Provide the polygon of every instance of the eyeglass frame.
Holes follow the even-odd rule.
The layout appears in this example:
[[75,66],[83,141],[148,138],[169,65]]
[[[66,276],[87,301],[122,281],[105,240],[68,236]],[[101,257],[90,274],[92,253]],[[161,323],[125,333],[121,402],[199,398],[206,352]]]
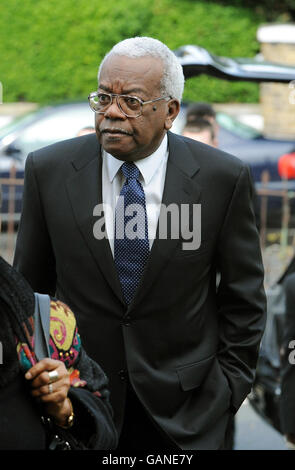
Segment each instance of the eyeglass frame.
[[[88,95],[88,99],[90,107],[93,112],[97,114],[105,114],[107,110],[113,103],[113,97],[116,97],[116,103],[119,109],[126,117],[131,118],[136,118],[141,116],[142,114],[142,108],[145,104],[149,104],[160,100],[167,99],[172,99],[172,96],[160,97],[153,100],[144,101],[138,97],[133,95],[117,94],[113,93],[103,92],[95,91],[97,92],[92,92]],[[118,100],[119,97],[124,97],[136,99],[140,102],[141,107],[140,112],[138,115],[129,115],[124,112],[121,107]],[[107,109],[104,111],[99,111],[93,110],[90,104],[90,98],[92,98],[99,95],[100,94],[102,94],[107,95],[111,97],[111,101],[109,105],[107,105]]]

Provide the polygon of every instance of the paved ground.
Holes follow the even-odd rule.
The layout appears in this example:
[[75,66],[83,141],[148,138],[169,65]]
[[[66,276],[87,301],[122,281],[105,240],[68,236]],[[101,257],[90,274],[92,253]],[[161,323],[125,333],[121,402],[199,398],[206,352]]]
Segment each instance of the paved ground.
[[246,399],[238,412],[236,416],[235,450],[288,450],[283,437],[283,436],[273,428],[253,410],[247,399]]

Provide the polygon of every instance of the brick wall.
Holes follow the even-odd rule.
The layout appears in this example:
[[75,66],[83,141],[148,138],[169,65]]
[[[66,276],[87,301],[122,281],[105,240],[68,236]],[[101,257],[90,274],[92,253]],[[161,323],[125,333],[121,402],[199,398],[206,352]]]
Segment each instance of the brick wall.
[[[270,83],[264,83],[260,85],[260,96],[261,110],[264,120],[264,131],[267,136],[278,138],[295,139],[295,104],[290,103],[291,90],[288,84]],[[263,37],[261,44],[261,51],[265,60],[295,66],[295,34],[290,33],[290,29],[286,30],[286,37],[282,31],[281,25],[280,33],[277,38],[275,28],[273,31],[273,37],[269,40],[278,42],[263,42]],[[284,42],[279,43],[280,39]]]

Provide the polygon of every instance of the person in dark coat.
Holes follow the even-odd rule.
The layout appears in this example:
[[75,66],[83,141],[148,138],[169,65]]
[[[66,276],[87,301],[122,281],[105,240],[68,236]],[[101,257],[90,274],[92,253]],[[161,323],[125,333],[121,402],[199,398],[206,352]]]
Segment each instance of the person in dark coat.
[[281,350],[282,354],[281,357],[282,361],[281,370],[281,384],[280,407],[280,411],[281,427],[282,431],[285,436],[288,443],[295,448],[295,403],[294,399],[295,393],[295,356],[294,352],[295,344],[295,272],[287,275],[284,280],[285,300],[285,313],[283,327],[283,344]]
[[0,450],[45,450],[54,444],[52,436],[61,434],[63,445],[81,449],[113,449],[117,443],[117,436],[112,417],[112,410],[109,400],[108,380],[100,366],[87,356],[81,344],[81,339],[77,329],[75,317],[67,305],[53,298],[50,302],[50,332],[49,345],[51,356],[38,361],[34,349],[36,328],[34,315],[35,307],[35,299],[34,292],[25,279],[0,256],[0,344],[1,348],[0,363]]
[[[98,90],[89,94],[89,101],[96,118],[96,133],[57,143],[29,154],[26,163],[23,208],[16,248],[14,264],[37,292],[50,292],[68,305],[75,313],[87,353],[99,362],[109,378],[111,397],[120,450],[145,449],[223,449],[229,423],[250,391],[253,383],[260,341],[265,325],[265,295],[263,287],[263,268],[252,202],[252,189],[247,166],[238,159],[215,148],[169,132],[179,111],[184,82],[182,69],[174,53],[156,38],[129,38],[116,45],[101,63],[98,79]],[[216,290],[216,270],[220,271],[220,283]]]

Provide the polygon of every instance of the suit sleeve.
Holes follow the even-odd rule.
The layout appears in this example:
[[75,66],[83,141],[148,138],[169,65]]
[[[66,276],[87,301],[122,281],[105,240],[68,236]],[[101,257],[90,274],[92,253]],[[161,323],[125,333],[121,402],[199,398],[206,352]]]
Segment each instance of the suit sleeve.
[[253,190],[250,179],[248,167],[243,166],[237,179],[219,237],[217,261],[221,277],[217,292],[217,299],[219,319],[219,342],[218,359],[232,392],[231,410],[235,413],[250,391],[254,379],[261,338],[265,327],[266,317],[266,300],[263,284],[264,274],[260,246],[259,235],[256,227],[253,206]]
[[56,284],[55,259],[44,216],[44,209],[42,205],[34,164],[33,154],[29,154],[26,161],[24,181],[24,188],[21,219],[17,238],[14,261],[14,266],[27,280],[35,291],[40,293],[55,294]]

